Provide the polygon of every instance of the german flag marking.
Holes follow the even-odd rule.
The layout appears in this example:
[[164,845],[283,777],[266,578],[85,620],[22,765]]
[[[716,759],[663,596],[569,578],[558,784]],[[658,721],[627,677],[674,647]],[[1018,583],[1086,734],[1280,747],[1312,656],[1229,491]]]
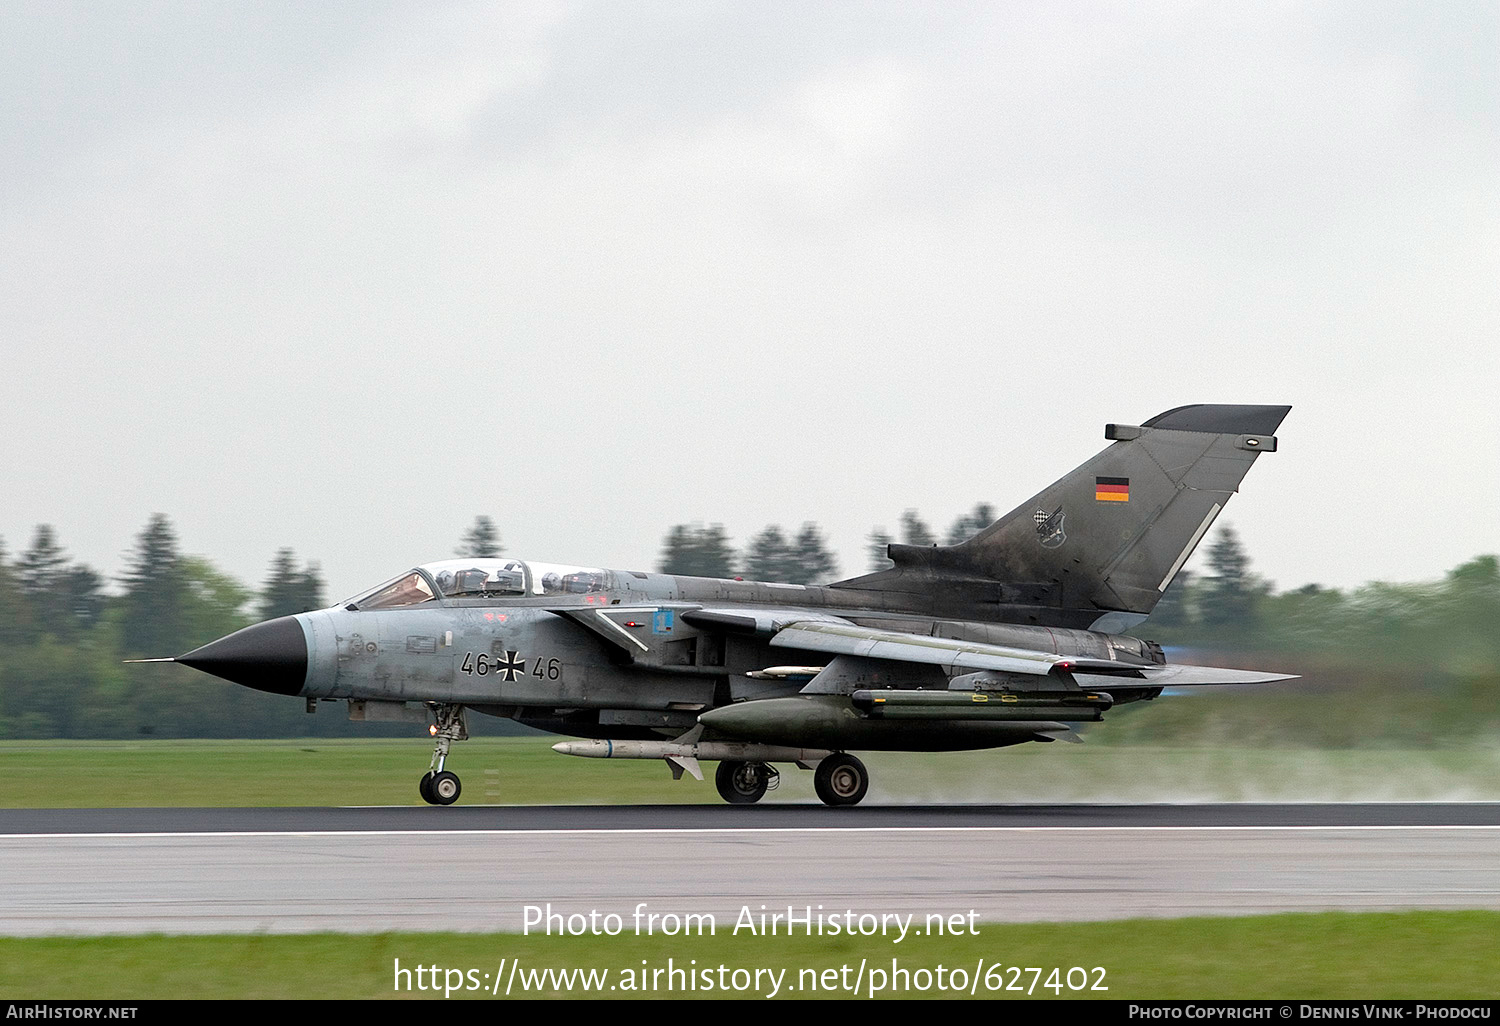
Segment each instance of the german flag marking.
[[1129,479],[1122,477],[1096,477],[1096,501],[1106,501],[1129,502]]

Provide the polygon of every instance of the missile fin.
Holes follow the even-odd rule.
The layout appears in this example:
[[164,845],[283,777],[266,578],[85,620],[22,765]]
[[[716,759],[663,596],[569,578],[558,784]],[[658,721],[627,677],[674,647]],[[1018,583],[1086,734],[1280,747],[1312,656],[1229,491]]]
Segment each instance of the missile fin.
[[675,781],[680,778],[685,770],[697,780],[702,781],[704,777],[697,759],[689,756],[674,756],[665,757]]

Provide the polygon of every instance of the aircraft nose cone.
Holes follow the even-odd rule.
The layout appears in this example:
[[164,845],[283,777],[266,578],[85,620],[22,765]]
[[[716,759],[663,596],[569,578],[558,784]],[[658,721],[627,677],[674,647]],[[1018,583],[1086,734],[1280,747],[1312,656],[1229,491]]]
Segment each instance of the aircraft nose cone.
[[178,657],[177,662],[249,687],[277,694],[296,695],[303,690],[308,668],[308,647],[302,626],[294,616],[285,616],[248,627]]

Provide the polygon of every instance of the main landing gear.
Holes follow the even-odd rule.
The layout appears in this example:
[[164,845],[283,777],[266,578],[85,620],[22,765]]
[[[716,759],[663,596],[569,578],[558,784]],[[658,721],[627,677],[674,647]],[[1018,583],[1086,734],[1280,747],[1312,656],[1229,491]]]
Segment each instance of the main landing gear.
[[423,800],[433,805],[451,805],[457,800],[461,792],[461,784],[457,775],[443,768],[452,742],[466,740],[469,736],[467,732],[463,706],[439,703],[432,706],[436,722],[430,729],[436,740],[434,752],[429,771],[419,781],[419,793]]
[[[860,802],[868,792],[869,776],[867,769],[859,759],[846,753],[836,753],[821,760],[814,769],[814,786],[819,799],[829,806],[851,806]],[[754,804],[779,783],[779,773],[767,763],[725,760],[719,763],[715,776],[715,783],[721,797],[730,804],[743,805]]]
[[816,794],[828,806],[851,806],[860,802],[866,795],[869,784],[869,773],[860,759],[846,753],[836,753],[819,762],[814,772],[814,783]]

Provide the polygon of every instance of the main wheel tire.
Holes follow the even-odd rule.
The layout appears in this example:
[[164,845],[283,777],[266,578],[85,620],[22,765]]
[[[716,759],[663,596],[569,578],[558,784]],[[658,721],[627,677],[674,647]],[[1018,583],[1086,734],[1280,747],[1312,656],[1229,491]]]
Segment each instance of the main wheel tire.
[[430,804],[436,804],[431,791],[431,782],[434,775],[430,770],[419,780],[419,794],[424,801]]
[[457,800],[461,792],[461,785],[458,776],[448,771],[438,772],[433,776],[429,786],[433,803],[439,805],[451,805]]
[[731,804],[754,804],[762,798],[768,789],[769,775],[766,764],[755,762],[723,761],[718,764],[715,776],[716,787],[725,801]]
[[851,806],[860,802],[866,795],[869,784],[868,771],[859,759],[845,753],[837,753],[823,760],[818,764],[814,774],[815,791],[822,802],[830,806]]

